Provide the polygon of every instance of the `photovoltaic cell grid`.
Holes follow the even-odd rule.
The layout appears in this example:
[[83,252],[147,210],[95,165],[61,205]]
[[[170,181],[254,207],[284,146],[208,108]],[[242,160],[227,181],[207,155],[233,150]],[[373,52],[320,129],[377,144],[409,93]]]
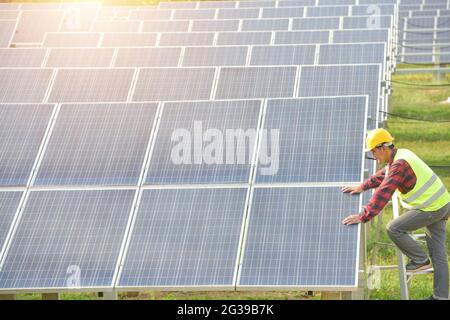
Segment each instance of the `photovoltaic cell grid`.
[[[351,97],[341,98],[290,99],[269,100],[265,114],[264,126],[266,137],[262,138],[256,183],[294,183],[317,182],[360,182],[362,177],[363,159],[362,146],[365,135],[367,105],[366,97]],[[272,144],[274,130],[279,132],[279,149],[267,150]],[[279,154],[278,159],[271,159],[268,165],[264,164],[266,158],[270,158],[272,154]]]
[[256,142],[256,136],[261,106],[261,101],[247,101],[184,102],[174,103],[165,103],[158,131],[156,137],[156,142],[151,157],[146,184],[201,184],[224,183],[245,183],[249,182],[253,152]]
[[133,69],[59,69],[56,76],[48,101],[50,102],[126,102],[135,70]]
[[160,101],[183,100],[209,100],[210,98],[215,70],[214,68],[150,68],[146,69],[140,69],[133,97],[133,101]]
[[0,87],[0,103],[42,103],[53,72],[51,69],[43,69],[31,68],[29,69],[0,69],[0,83],[2,84]]
[[358,235],[358,226],[345,226],[340,223],[349,213],[359,211],[360,196],[350,196],[342,193],[339,187],[310,187],[306,188],[284,187],[276,188],[254,188],[252,203],[249,215],[249,222],[245,240],[238,283],[238,287],[327,287],[356,287]]
[[[15,289],[89,287],[111,287],[114,273],[130,212],[135,190],[99,190],[63,191],[32,191],[26,204],[17,229],[0,273],[0,287],[4,289]],[[79,282],[75,281],[71,282],[71,273],[79,276]]]
[[[27,36],[23,35],[35,11],[19,23],[22,34],[16,35],[13,43],[41,42],[52,49],[46,61],[46,67],[72,67],[58,70],[48,100],[53,103],[63,102],[35,181],[36,186],[55,185],[136,185],[144,161],[143,157],[156,116],[157,103],[106,103],[124,101],[181,101],[164,105],[152,155],[165,154],[171,142],[168,134],[163,134],[166,144],[161,141],[161,134],[179,126],[186,128],[198,119],[214,128],[228,129],[234,127],[256,129],[261,110],[261,100],[198,102],[194,100],[272,98],[267,104],[266,124],[291,121],[286,117],[280,120],[278,108],[290,108],[297,114],[297,102],[321,105],[325,101],[334,106],[348,102],[348,116],[363,127],[364,112],[349,113],[357,105],[365,109],[365,97],[294,99],[272,99],[294,97],[294,92],[302,92],[300,68],[284,66],[313,64],[318,57],[318,63],[378,63],[380,48],[373,46],[377,54],[364,45],[339,46],[340,52],[361,53],[356,61],[342,54],[333,59],[331,55],[315,57],[315,46],[286,44],[328,44],[331,35],[338,42],[373,40],[371,36],[348,35],[330,34],[326,26],[337,22],[355,28],[366,28],[363,17],[334,18],[340,13],[349,12],[348,7],[321,7],[304,9],[298,2],[286,0],[278,3],[281,8],[274,8],[276,1],[249,1],[237,3],[242,9],[233,9],[232,2],[200,2],[197,9],[191,6],[197,3],[160,3],[160,9],[176,6],[187,10],[165,11],[148,10],[141,13],[135,8],[112,9],[100,8],[98,15],[122,20],[92,21],[97,9],[82,11],[81,29],[73,28],[70,14],[57,15],[60,4],[46,8],[52,18]],[[251,165],[234,165],[231,171],[225,172],[215,169],[193,171],[186,166],[177,172],[163,161],[164,170],[153,170],[152,157],[146,180],[147,184],[210,184],[206,189],[145,189],[137,214],[137,218],[119,285],[123,287],[218,286],[234,286],[247,188],[211,188],[214,183],[247,183]],[[1,288],[67,287],[62,280],[68,278],[63,266],[37,256],[26,256],[27,261],[45,266],[34,273],[17,264],[21,242],[31,248],[35,241],[24,236],[31,222],[20,222],[16,237],[11,243],[12,252],[5,261],[7,274],[0,274]],[[32,191],[23,213],[23,219],[35,212],[44,220],[53,212],[63,212],[67,209],[56,209],[54,198],[76,198],[71,204],[62,200],[58,205],[76,208],[75,202],[92,204],[91,212],[104,208],[108,191],[126,199],[121,201],[127,219],[130,209],[125,210],[124,200],[130,206],[135,191],[122,190],[84,191]],[[81,286],[110,286],[119,251],[107,257],[107,266],[82,280]],[[1,102],[42,102],[46,91],[43,87],[39,94],[30,98],[16,98],[17,92],[4,90]],[[34,69],[1,69],[0,75],[13,82],[21,81],[23,74],[37,76]],[[324,279],[346,285],[357,274],[345,265],[349,278],[331,276]],[[61,48],[72,44],[121,48],[114,53],[112,48],[88,49],[80,56],[81,49]],[[36,50],[28,65],[23,61],[7,67],[40,66],[41,57]],[[236,32],[239,23],[235,20],[222,21],[213,19],[259,18],[260,11],[264,20],[248,20],[242,22],[243,31]],[[140,249],[149,245],[145,239],[153,235],[157,242],[146,257]],[[84,254],[95,260],[87,251],[79,251],[69,246],[65,256]],[[357,85],[348,94],[368,94],[371,102],[373,92],[368,93]],[[246,67],[248,45],[254,45],[250,64],[259,66]],[[209,215],[202,230],[190,223]],[[364,14],[368,6],[352,7],[354,15]],[[259,285],[251,270],[246,285]],[[285,17],[299,17],[304,10],[308,18],[293,19],[291,24]],[[217,224],[217,232],[208,232],[216,218],[221,219]],[[167,224],[167,216],[181,219],[179,223]],[[390,28],[390,19],[383,17],[381,27]],[[272,30],[288,30],[290,24],[295,31],[278,32],[272,39]],[[335,5],[333,1],[320,0],[319,6]],[[55,253],[47,240],[42,250]],[[360,165],[352,163],[351,171],[360,173]],[[107,69],[112,58],[115,66],[128,69]],[[381,6],[383,14],[388,14],[393,7]],[[241,45],[241,47],[209,47],[213,45]],[[112,225],[118,229],[127,225],[118,221]],[[328,266],[319,265],[320,272],[328,273]],[[112,106],[120,106],[126,110],[123,115]],[[323,53],[333,49],[326,45],[320,47]],[[101,108],[108,109],[99,121]],[[268,46],[273,40],[283,46]],[[28,4],[28,9],[36,10],[36,6]],[[256,181],[262,177],[258,168]],[[294,182],[281,179],[277,183]],[[168,21],[173,12],[175,21]],[[208,65],[212,68],[191,68]],[[121,241],[106,241],[115,245]],[[124,235],[124,231],[119,231],[116,236]],[[92,31],[87,39],[85,31]],[[75,56],[65,60],[66,54]],[[188,20],[193,19],[190,30]],[[336,178],[344,176],[334,172]],[[148,48],[157,45],[165,48]],[[185,68],[175,68],[179,63]],[[72,69],[85,67],[97,69]],[[217,12],[211,8],[221,7]]]
[[119,287],[169,287],[210,286],[231,287],[235,284],[235,277],[240,239],[247,192],[247,188],[213,188],[211,189],[168,189],[144,190],[126,255],[124,264],[118,284]]
[[450,62],[450,51],[448,47],[450,36],[450,22],[447,10],[449,5],[448,1],[440,3],[426,4],[422,4],[418,6],[400,6],[401,19],[399,19],[399,40],[402,46],[401,56],[399,56],[399,60],[404,63],[435,64]]
[[218,81],[215,99],[240,99],[289,97],[293,97],[294,87],[297,67],[253,67],[249,68],[239,67],[225,67],[221,69]]

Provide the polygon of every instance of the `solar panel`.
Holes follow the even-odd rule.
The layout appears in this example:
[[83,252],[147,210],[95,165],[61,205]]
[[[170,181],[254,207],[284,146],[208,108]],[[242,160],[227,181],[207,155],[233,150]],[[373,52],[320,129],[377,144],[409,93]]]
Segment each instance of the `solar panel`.
[[44,38],[42,47],[97,47],[100,40],[101,34],[99,33],[47,33]]
[[262,18],[276,18],[295,17],[302,17],[304,13],[304,8],[302,7],[293,7],[291,8],[288,7],[284,8],[263,8],[262,11]]
[[259,8],[249,8],[245,9],[219,9],[218,12],[218,19],[239,19],[258,18],[259,16]]
[[191,8],[196,8],[197,3],[193,1],[191,2],[187,1],[183,2],[182,1],[178,1],[176,2],[160,2],[158,5],[159,9],[172,9]]
[[350,212],[359,212],[360,206],[360,197],[346,195],[341,192],[340,187],[310,187],[304,188],[285,187],[281,188],[254,188],[253,196],[240,272],[237,287],[285,288],[325,288],[356,287],[358,270],[359,226],[345,226],[340,223]]
[[377,4],[375,8],[373,5],[362,5],[352,6],[352,15],[355,16],[361,16],[374,15],[372,14],[379,15],[392,15],[392,16],[396,14],[396,9],[395,11],[396,5],[394,4]]
[[199,32],[197,33],[162,33],[159,43],[159,46],[208,46],[206,45],[212,46],[214,38],[214,33],[210,32],[211,33],[205,32]]
[[275,44],[310,44],[327,43],[329,42],[330,32],[328,31],[289,31],[285,32],[276,32],[275,39]]
[[295,0],[285,0],[281,1],[278,1],[278,6],[281,7],[288,7],[303,6],[315,6],[316,4],[316,0],[301,0],[303,1]]
[[[372,4],[397,4],[398,0],[359,0],[359,4],[361,5]],[[409,3],[407,2],[412,0],[402,0],[401,0],[399,6],[400,6],[405,3]],[[421,1],[423,0],[418,0]],[[414,1],[416,0],[413,0]]]
[[400,61],[404,63],[420,63],[429,64],[433,63],[433,55],[429,54],[416,54],[414,55],[400,56]]
[[434,29],[435,25],[435,17],[423,17],[419,18],[407,18],[405,19],[405,23],[406,29]]
[[215,70],[214,68],[149,68],[147,69],[141,69],[139,73],[133,98],[133,101],[146,101],[179,100],[207,100],[210,98]]
[[3,264],[0,274],[0,287],[4,289],[29,290],[33,288],[62,288],[67,289],[79,287],[111,287],[112,281],[127,223],[135,190],[87,190],[67,191],[32,191],[27,202]]
[[436,43],[449,43],[450,41],[450,28],[449,30],[441,31],[437,31],[435,34]]
[[17,3],[0,3],[0,10],[18,10],[21,4]]
[[106,47],[150,47],[155,46],[157,37],[157,33],[104,33],[101,42],[101,46]]
[[75,48],[65,49],[55,48],[50,51],[46,65],[48,67],[109,67],[114,53],[114,49],[106,48]]
[[46,49],[36,48],[16,48],[12,49],[8,48],[0,48],[0,67],[5,68],[12,67],[10,68],[27,67],[40,67],[44,60],[46,53]]
[[403,47],[403,53],[406,54],[422,54],[431,55],[433,52],[433,46],[425,46],[421,45],[418,47]]
[[354,5],[356,1],[354,0],[319,0],[319,6],[328,6],[333,5],[331,6],[340,5]]
[[144,9],[139,9],[137,10],[132,10],[130,14],[130,20],[169,20],[171,16],[171,10],[158,10],[150,9],[152,10]]
[[422,10],[426,10],[441,9],[447,9],[449,8],[448,4],[444,3],[440,4],[425,4],[422,6]]
[[[0,49],[0,138],[0,219],[0,247],[8,231],[13,231],[0,262],[0,288],[4,291],[60,291],[69,287],[70,271],[81,270],[81,281],[75,289],[106,291],[117,288],[185,289],[190,288],[313,288],[350,290],[357,285],[359,228],[342,226],[341,219],[360,210],[361,198],[341,194],[339,184],[360,182],[365,168],[371,169],[362,151],[366,128],[375,128],[378,113],[387,103],[380,87],[388,55],[392,55],[390,33],[396,8],[395,0],[248,0],[232,1],[161,2],[158,6],[103,6],[99,4],[42,4],[0,5],[0,47],[8,47],[19,19],[12,47],[36,47]],[[375,28],[367,23],[371,18],[368,3],[380,8],[380,24]],[[433,51],[415,51],[415,56],[433,57]],[[440,29],[439,42],[449,38],[445,28]],[[450,52],[443,50],[442,61],[450,57]],[[408,58],[411,52],[404,49],[401,58]],[[427,18],[412,12],[414,19]]]
[[48,125],[55,105],[45,104],[2,104],[0,107],[0,119],[2,119],[2,124],[0,127],[0,185],[5,186],[23,186],[27,185],[38,152],[44,138],[44,134]]
[[294,19],[292,27],[293,30],[326,30],[339,29],[340,23],[340,18],[334,17],[329,17],[325,18],[308,18]]
[[171,48],[119,48],[115,62],[115,67],[174,67],[178,65],[179,58],[180,56],[181,48]]
[[79,4],[77,5],[68,6],[65,10],[60,30],[58,31],[65,32],[87,32],[91,31],[92,24],[97,16],[99,11],[99,6],[88,6],[84,7]]
[[23,192],[19,191],[12,192],[8,192],[2,191],[0,194],[0,252],[4,247],[7,236],[12,224],[15,214],[18,209],[19,205]]
[[189,20],[171,21],[159,21],[153,20],[151,21],[143,21],[143,31],[146,32],[187,32],[189,28]]
[[3,20],[5,21],[0,21],[0,48],[5,48],[9,46],[11,39],[13,36],[16,23],[16,21],[8,20]]
[[37,3],[22,3],[20,9],[23,10],[38,10],[36,11],[45,10],[56,10],[61,8],[60,3],[41,3],[43,4]]
[[273,97],[292,97],[293,93],[297,67],[252,67],[248,68],[240,67],[223,67],[220,73],[217,86],[216,99],[247,99]]
[[270,44],[271,40],[272,34],[271,32],[219,32],[217,39],[217,45],[249,45],[266,44]]
[[58,31],[60,25],[63,17],[63,11],[53,10],[55,11],[22,11],[12,42],[15,43],[32,42],[39,43],[43,40],[45,32],[54,32]]
[[[364,143],[366,122],[367,103],[366,96],[354,97],[319,98],[307,99],[286,99],[268,100],[264,123],[264,129],[268,135],[263,138],[260,149],[258,170],[256,179],[256,183],[293,183],[316,182],[361,182],[363,166],[363,153],[361,147]],[[267,149],[274,143],[272,135],[275,130],[279,132],[279,150]]]
[[242,27],[242,31],[265,31],[284,30],[288,30],[289,23],[289,19],[270,19],[258,20],[254,19],[256,20],[243,20]]
[[30,102],[30,103],[34,102],[38,103],[43,101],[45,95],[53,72],[51,69],[41,69],[32,68],[28,69],[0,69],[0,83],[2,84],[0,87],[0,103],[7,103],[21,102],[25,103]]
[[191,20],[210,19],[214,19],[215,14],[215,10],[213,9],[180,9],[174,11],[173,18],[175,20]]
[[144,103],[136,104],[63,104],[60,110],[36,177],[35,185],[136,185],[140,175],[156,112],[157,104]]
[[343,44],[321,45],[319,53],[319,64],[342,64],[375,63],[386,64],[386,47],[385,43],[368,43],[364,44],[360,43],[361,44]]
[[206,189],[164,189],[144,190],[142,196],[121,275],[118,282],[118,287],[160,287],[164,288],[189,287],[224,287],[231,288],[235,283],[238,253],[247,192],[246,188],[210,188]]
[[315,45],[285,45],[287,46],[278,45],[276,46],[255,46],[252,48],[252,52],[250,64],[253,65],[309,65],[314,64],[316,47]]
[[16,10],[0,10],[0,20],[17,20],[17,19],[19,15],[20,11]]
[[381,73],[381,65],[377,64],[367,65],[344,65],[302,66],[300,76],[298,95],[300,97],[306,97],[350,95],[368,95],[368,113],[370,120],[368,123],[369,128],[374,128],[378,112],[378,98],[380,89]]
[[[151,157],[146,184],[184,184],[245,183],[249,181],[252,157],[256,141],[256,134],[262,101],[256,100],[247,100],[245,101],[220,101],[165,103],[158,131],[155,145]],[[208,133],[213,135],[206,139]]]
[[237,4],[237,2],[233,1],[199,1],[198,4],[198,8],[235,8]]
[[247,47],[240,46],[226,47],[222,47],[187,47],[185,50],[182,65],[185,66],[242,66],[246,65],[247,53]]
[[194,19],[192,27],[192,31],[238,31],[239,25],[239,20],[201,20],[195,21]]
[[366,28],[370,29],[379,28],[391,28],[392,22],[392,16],[384,15],[385,16],[365,17],[343,17],[343,29],[362,29]]
[[55,78],[48,101],[51,102],[116,102],[127,101],[127,97],[130,89],[134,71],[133,69],[59,69]]
[[438,9],[434,9],[436,10],[431,10],[413,11],[411,13],[411,17],[420,17],[433,16],[437,16],[438,14]]
[[306,12],[306,17],[318,17],[337,16],[348,16],[349,14],[349,7],[347,6],[320,6],[316,7],[307,7]]

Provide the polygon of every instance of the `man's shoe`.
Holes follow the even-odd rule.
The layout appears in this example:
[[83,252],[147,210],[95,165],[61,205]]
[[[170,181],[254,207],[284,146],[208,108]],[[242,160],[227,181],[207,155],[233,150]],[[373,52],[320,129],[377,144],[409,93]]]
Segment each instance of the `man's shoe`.
[[422,271],[428,269],[430,269],[432,266],[431,261],[428,259],[426,262],[422,263],[419,264],[412,261],[409,262],[406,266],[406,271],[412,273]]

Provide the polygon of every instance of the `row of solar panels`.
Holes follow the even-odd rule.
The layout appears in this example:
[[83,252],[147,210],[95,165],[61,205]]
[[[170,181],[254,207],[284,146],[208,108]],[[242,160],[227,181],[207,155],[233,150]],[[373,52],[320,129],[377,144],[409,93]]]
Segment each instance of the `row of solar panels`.
[[[398,37],[399,41],[399,62],[410,63],[428,63],[438,64],[450,62],[450,10],[446,9],[426,10],[422,7],[400,7],[399,33]],[[449,9],[450,1],[442,1],[439,5],[446,5]]]
[[[339,187],[319,183],[314,186],[282,184],[249,188],[247,184],[222,186],[206,185],[202,187],[166,187],[78,189],[32,189],[26,193],[20,188],[0,191],[0,230],[2,247],[9,238],[8,247],[3,247],[0,276],[1,292],[35,291],[92,290],[155,288],[200,287],[216,289],[249,288],[347,288],[357,286],[357,273],[359,238],[358,227],[335,226],[347,213],[360,207],[360,198],[343,195]],[[136,168],[177,180],[184,174],[202,180],[202,170],[210,171],[207,176],[224,181],[247,181],[250,166],[233,165],[224,169],[217,166],[185,167],[186,171],[172,170],[166,151],[158,155],[161,161],[155,168],[151,163],[142,165],[142,153],[150,145],[148,135],[155,127],[155,120],[160,116],[159,137],[153,141],[153,153],[157,153],[167,145],[174,128],[191,128],[193,119],[202,121],[204,128],[257,128],[262,118],[265,130],[280,130],[280,152],[288,157],[279,159],[282,176],[292,179],[292,169],[313,181],[318,178],[361,181],[363,156],[362,145],[367,117],[367,96],[297,99],[270,99],[264,104],[258,100],[152,104],[82,104],[57,106],[45,105],[2,105],[3,137],[23,152],[33,150],[31,143],[40,141],[50,117],[57,117],[40,166],[45,172],[47,166],[46,155],[53,155],[58,173],[73,181],[81,170],[90,178],[108,182],[105,170],[113,173],[125,169],[123,178],[133,177]],[[258,182],[262,168],[258,168],[252,177]],[[40,168],[36,176],[46,179],[52,175],[40,175]],[[140,149],[141,157],[137,157],[133,150]],[[89,179],[80,179],[80,183],[90,183]],[[283,212],[282,217],[272,212]],[[284,167],[286,161],[293,163]]]
[[[325,28],[329,29],[345,27],[344,22],[350,27],[371,28],[379,28],[390,23],[381,18],[375,17],[361,18],[370,13],[362,12],[358,19],[344,19],[349,21],[342,21],[336,19],[331,23],[324,19],[315,21],[311,19],[259,19],[258,16],[253,17],[237,16],[230,17],[231,21],[220,20],[214,21],[200,21],[192,22],[194,30],[189,28],[189,22],[185,20],[198,20],[202,18],[195,12],[199,10],[189,10],[194,13],[189,16],[184,11],[180,16],[183,20],[173,21],[169,20],[164,21],[112,21],[96,20],[92,17],[80,15],[76,23],[67,18],[63,19],[63,11],[23,11],[16,24],[16,20],[2,20],[2,38],[12,39],[13,44],[41,42],[45,32],[84,32],[89,31],[112,32],[163,31],[201,31],[205,30],[222,31],[239,31],[262,30],[292,30],[304,28]],[[298,18],[297,13],[289,8],[283,16],[287,17]],[[390,6],[388,11],[380,15],[392,15],[394,6]],[[214,15],[205,15],[204,20],[214,19]],[[341,16],[337,13],[329,12],[333,16]],[[158,12],[157,19],[164,19]],[[239,13],[241,9],[232,9]],[[235,19],[247,19],[242,22]],[[343,8],[348,11],[348,6]],[[177,10],[176,13],[184,10]],[[352,22],[357,25],[352,26]],[[136,12],[145,12],[141,10]]]

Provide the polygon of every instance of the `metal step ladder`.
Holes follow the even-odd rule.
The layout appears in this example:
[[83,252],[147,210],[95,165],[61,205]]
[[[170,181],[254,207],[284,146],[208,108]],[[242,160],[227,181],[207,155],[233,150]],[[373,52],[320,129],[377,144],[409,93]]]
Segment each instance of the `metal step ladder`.
[[[371,269],[375,271],[379,270],[398,269],[400,282],[401,296],[401,300],[409,300],[410,296],[409,294],[410,284],[413,276],[433,273],[434,269],[432,268],[417,272],[412,273],[406,271],[406,256],[396,247],[397,255],[397,260],[398,264],[396,265],[379,266],[375,265],[375,261],[377,252],[376,248],[374,248],[372,263]],[[392,199],[393,218],[395,219],[399,217],[400,213],[400,209],[398,197],[394,195]],[[379,242],[380,229],[382,224],[381,216],[379,214],[377,224],[376,237],[375,246],[383,244]],[[412,237],[418,241],[425,242],[424,240],[419,240],[425,237],[425,234],[411,234]],[[392,244],[385,244],[388,245],[396,246]]]

